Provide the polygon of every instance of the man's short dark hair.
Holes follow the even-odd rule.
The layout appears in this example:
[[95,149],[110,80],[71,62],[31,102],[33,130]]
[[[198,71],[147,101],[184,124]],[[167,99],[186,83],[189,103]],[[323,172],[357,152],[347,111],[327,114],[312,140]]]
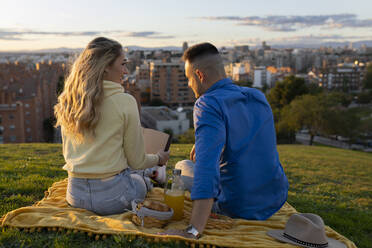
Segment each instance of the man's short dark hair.
[[201,44],[197,44],[190,47],[185,51],[182,58],[184,61],[188,61],[191,63],[197,58],[202,56],[209,55],[214,55],[219,54],[218,50],[215,46],[210,43],[199,43]]

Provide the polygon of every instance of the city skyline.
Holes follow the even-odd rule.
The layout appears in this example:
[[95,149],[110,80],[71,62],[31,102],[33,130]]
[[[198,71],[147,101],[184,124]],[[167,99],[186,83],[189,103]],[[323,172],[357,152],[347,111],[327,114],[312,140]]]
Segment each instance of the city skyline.
[[270,44],[281,45],[301,44],[308,45],[319,45],[328,42],[347,42],[372,41],[372,16],[369,12],[372,7],[372,2],[364,0],[346,1],[325,1],[315,0],[307,4],[289,0],[279,2],[273,1],[214,1],[213,3],[205,1],[197,1],[177,2],[165,0],[156,2],[146,1],[127,2],[114,0],[102,2],[98,1],[72,1],[56,2],[41,0],[32,2],[24,0],[10,1],[6,0],[1,2],[0,19],[0,51],[14,51],[48,49],[63,47],[70,48],[82,48],[93,38],[99,36],[106,36],[117,40],[125,46],[158,47],[171,46],[181,46],[182,42],[186,41],[190,44],[207,41],[211,42],[218,46],[249,45],[254,46],[259,45],[262,41],[266,41]]

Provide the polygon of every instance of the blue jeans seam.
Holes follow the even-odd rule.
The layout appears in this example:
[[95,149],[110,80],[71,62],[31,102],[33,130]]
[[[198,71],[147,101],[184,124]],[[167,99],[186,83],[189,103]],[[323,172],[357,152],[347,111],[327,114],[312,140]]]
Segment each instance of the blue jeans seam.
[[89,208],[93,210],[93,203],[91,190],[91,186],[89,180],[87,180],[87,182],[89,190],[90,205],[90,207]]
[[142,175],[143,173],[142,178],[144,182],[146,187],[146,191],[149,192],[149,189],[145,179],[144,171],[146,170],[143,170],[142,173]]

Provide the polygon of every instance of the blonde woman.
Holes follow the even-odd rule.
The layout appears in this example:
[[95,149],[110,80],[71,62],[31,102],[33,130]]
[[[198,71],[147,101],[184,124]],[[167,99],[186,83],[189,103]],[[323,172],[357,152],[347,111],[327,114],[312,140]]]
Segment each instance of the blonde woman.
[[86,209],[101,215],[117,214],[131,208],[131,200],[136,199],[144,199],[148,191],[152,186],[149,177],[155,175],[154,180],[165,181],[165,167],[157,167],[157,165],[164,165],[169,158],[169,152],[160,151],[156,154],[145,154],[144,143],[136,100],[130,95],[125,93],[120,83],[128,72],[122,47],[118,42],[103,37],[99,37],[91,41],[75,61],[65,82],[64,90],[59,97],[54,110],[57,121],[56,126],[61,126],[63,145],[63,153],[66,163],[63,168],[68,171],[68,185],[66,195],[66,200],[71,206]]

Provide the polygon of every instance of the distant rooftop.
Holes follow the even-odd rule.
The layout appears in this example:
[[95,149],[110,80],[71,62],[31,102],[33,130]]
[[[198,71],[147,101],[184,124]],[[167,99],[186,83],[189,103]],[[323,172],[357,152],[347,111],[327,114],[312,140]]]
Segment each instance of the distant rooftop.
[[160,107],[142,107],[140,111],[145,112],[158,121],[175,120],[179,119],[178,118],[178,116],[172,110],[168,108],[163,106],[158,106]]

